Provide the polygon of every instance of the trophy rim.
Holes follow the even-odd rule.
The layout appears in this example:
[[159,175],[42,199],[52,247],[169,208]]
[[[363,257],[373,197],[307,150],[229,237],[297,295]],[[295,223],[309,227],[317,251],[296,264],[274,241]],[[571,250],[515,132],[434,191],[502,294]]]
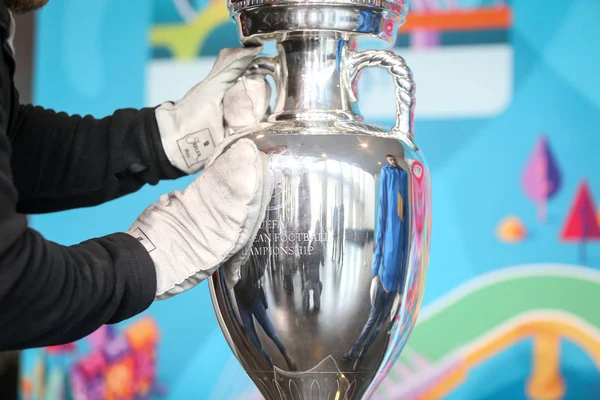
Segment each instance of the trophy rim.
[[321,0],[240,0],[238,1],[232,0],[227,1],[229,11],[232,16],[239,11],[257,7],[277,7],[281,6],[296,7],[310,6],[325,7],[353,6],[370,7],[376,12],[387,11],[396,17],[404,19],[408,11],[408,5],[406,0],[329,0],[325,1]]
[[246,0],[228,0],[228,7],[230,15],[238,27],[238,34],[242,43],[250,43],[256,41],[284,38],[295,32],[300,32],[306,35],[341,35],[342,37],[367,36],[394,43],[397,33],[398,27],[405,23],[408,10],[407,0]]

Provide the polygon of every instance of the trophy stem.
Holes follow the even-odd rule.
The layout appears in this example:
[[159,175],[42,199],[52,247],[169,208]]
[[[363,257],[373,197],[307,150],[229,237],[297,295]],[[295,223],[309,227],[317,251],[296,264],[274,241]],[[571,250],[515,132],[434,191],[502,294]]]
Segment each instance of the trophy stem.
[[323,119],[331,119],[354,120],[359,119],[356,105],[352,100],[352,96],[344,66],[345,56],[353,44],[353,39],[336,37],[324,32],[307,35],[290,36],[278,40],[277,44],[279,64],[279,76],[277,100],[269,121],[276,121],[300,119],[308,120]]

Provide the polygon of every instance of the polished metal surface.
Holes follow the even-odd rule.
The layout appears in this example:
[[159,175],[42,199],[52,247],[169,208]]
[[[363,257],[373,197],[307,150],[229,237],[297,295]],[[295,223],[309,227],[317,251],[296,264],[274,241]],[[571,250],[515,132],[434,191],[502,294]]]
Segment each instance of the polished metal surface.
[[414,138],[414,131],[415,85],[411,71],[402,57],[397,55],[390,51],[372,51],[353,52],[348,56],[347,65],[347,69],[349,76],[349,82],[353,84],[362,70],[369,67],[379,67],[387,69],[394,79],[396,95],[396,102],[397,112],[395,124],[392,128],[392,132],[399,132],[407,137],[412,141]]
[[406,0],[330,0],[326,1],[318,0],[228,0],[228,7],[238,27],[238,33],[243,43],[247,43],[271,39],[283,39],[298,33],[306,34],[314,33],[333,32],[339,37],[348,39],[352,35],[360,34],[378,38],[391,42],[395,39],[398,26],[404,23],[408,7]]
[[[411,72],[403,58],[390,52],[374,51],[355,52],[355,36],[332,28],[326,18],[316,25],[319,29],[305,29],[307,21],[285,19],[290,15],[312,9],[338,11],[337,18],[350,10],[364,10],[373,20],[382,21],[389,17],[395,23],[404,17],[405,2],[359,1],[299,2],[284,0],[249,0],[229,5],[238,24],[242,16],[252,13],[280,23],[279,28],[267,29],[264,21],[259,35],[262,40],[276,31],[278,56],[258,59],[247,73],[270,75],[276,80],[276,105],[265,122],[238,131],[236,138],[249,137],[269,158],[273,186],[272,197],[261,228],[241,270],[241,280],[231,289],[219,271],[212,276],[210,290],[219,323],[234,353],[265,399],[368,399],[400,353],[410,334],[420,307],[428,259],[431,217],[430,210],[430,176],[424,157],[414,140],[413,123],[415,86]],[[396,121],[391,129],[366,123],[359,112],[357,86],[361,71],[368,67],[384,67],[390,74],[390,88],[395,87],[397,108]],[[241,39],[252,37],[252,32],[240,33]]]
[[[363,121],[357,106],[357,95],[356,90],[360,74],[365,68],[378,67],[387,69],[394,80],[395,85],[397,112],[395,124],[391,129],[395,134],[407,137],[410,144],[414,145],[413,139],[415,96],[415,86],[412,73],[402,57],[388,51],[367,51],[357,52],[352,49],[356,47],[355,40],[337,39],[328,33],[305,37],[289,37],[278,42],[278,56],[273,58],[260,58],[250,69],[250,73],[269,74],[275,78],[277,90],[277,102],[267,121],[300,120],[304,121],[325,120],[334,120],[337,126],[348,120],[356,121],[351,130],[357,130],[357,122]],[[364,124],[363,131],[375,133],[386,131]],[[326,122],[311,125],[321,129]],[[276,129],[283,129],[279,124]]]
[[[270,154],[275,187],[269,210],[251,252],[251,258],[245,266],[241,284],[229,291],[217,273],[213,278],[212,285],[221,321],[236,355],[266,399],[334,399],[337,392],[340,399],[361,399],[384,372],[382,368],[395,352],[405,344],[419,307],[426,264],[423,253],[428,240],[428,207],[423,195],[429,191],[429,181],[421,155],[396,138],[348,132],[335,138],[328,134],[301,135],[285,133],[264,135],[260,131],[244,135],[253,139],[262,150]],[[369,293],[373,275],[373,264],[378,252],[383,258],[380,268],[397,277],[391,279],[390,296],[372,304]],[[397,169],[397,176],[406,176],[394,184],[382,180],[382,168]],[[405,197],[390,210],[383,203],[393,189]],[[240,305],[239,300],[249,296],[257,304]],[[388,225],[383,238],[376,237],[382,225]],[[392,166],[393,159],[388,154],[395,156],[397,167]],[[368,335],[361,339],[363,329]]]

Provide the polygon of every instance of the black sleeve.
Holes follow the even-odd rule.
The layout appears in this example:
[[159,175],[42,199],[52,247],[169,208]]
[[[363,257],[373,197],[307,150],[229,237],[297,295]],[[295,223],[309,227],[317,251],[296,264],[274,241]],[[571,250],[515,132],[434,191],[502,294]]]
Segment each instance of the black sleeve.
[[9,144],[5,135],[0,132],[0,327],[0,351],[67,343],[84,337],[106,323],[116,323],[140,313],[152,303],[156,289],[156,278],[153,263],[146,250],[135,238],[123,233],[118,233],[67,247],[45,240],[39,233],[28,227],[26,217],[16,213],[17,192],[11,181],[11,172],[9,162]]
[[[133,237],[120,233],[87,241],[78,245],[66,247],[46,240],[37,232],[28,227],[26,217],[18,213],[17,206],[19,193],[13,181],[13,171],[11,167],[11,145],[6,132],[11,108],[10,89],[10,75],[4,60],[0,59],[0,156],[0,351],[63,344],[82,338],[106,323],[116,323],[140,313],[153,302],[156,290],[156,275],[152,260],[142,245]],[[26,165],[22,159],[14,163],[16,167],[26,169],[17,173],[25,194],[21,209],[45,210],[36,192],[46,194],[45,200],[55,201],[52,208],[59,206],[61,196],[70,206],[89,204],[121,194],[139,185],[133,178],[126,179],[124,184],[113,176],[112,167],[127,164],[117,156],[94,170],[92,162],[109,158],[107,150],[119,146],[112,141],[121,139],[121,145],[131,145],[128,138],[129,131],[103,138],[95,137],[111,131],[111,124],[127,120],[131,123],[141,116],[128,116],[126,111],[122,117],[99,121],[81,119],[78,124],[65,117],[45,118],[50,127],[35,122],[25,122],[13,140],[19,143],[17,156],[26,157],[32,165]],[[38,112],[45,116],[52,115],[44,111],[25,108],[22,112],[30,119]],[[78,180],[82,178],[90,173],[93,186]],[[72,125],[72,131],[58,129],[61,120],[66,122],[62,126]],[[35,137],[34,126],[40,126],[40,137]],[[66,156],[62,157],[59,148],[61,144],[65,147]],[[90,140],[78,137],[85,134],[93,136]],[[29,147],[32,155],[28,155],[23,146]],[[89,167],[85,173],[75,168]],[[49,189],[58,184],[59,190]],[[84,143],[92,147],[86,150]],[[27,179],[36,180],[30,184]],[[51,144],[55,139],[59,144]]]
[[89,116],[69,115],[30,105],[21,105],[8,135],[11,140],[13,180],[19,194],[17,211],[30,214],[57,211],[100,204],[138,190],[146,183],[155,184],[162,179],[171,179],[183,176],[182,172],[171,166],[163,150],[153,108],[147,108],[139,110],[129,109],[118,110],[113,115],[100,119]]

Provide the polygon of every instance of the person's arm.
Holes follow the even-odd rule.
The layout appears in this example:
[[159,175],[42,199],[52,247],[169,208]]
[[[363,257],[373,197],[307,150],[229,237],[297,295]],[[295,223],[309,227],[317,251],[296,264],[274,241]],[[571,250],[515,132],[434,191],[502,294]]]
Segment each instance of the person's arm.
[[126,109],[116,111],[113,115],[100,119],[89,116],[69,115],[30,105],[21,105],[12,128],[8,135],[11,141],[13,181],[19,195],[16,211],[24,213],[42,213],[96,205],[136,191],[146,184],[155,184],[162,179],[170,179],[182,176],[182,172],[172,167],[163,150],[155,116],[155,110],[150,108],[140,110]]
[[[0,51],[0,351],[63,344],[83,338],[104,324],[120,322],[143,311],[156,299],[168,298],[193,287],[234,256],[254,239],[254,228],[260,225],[268,204],[270,183],[268,157],[260,152],[252,141],[243,139],[226,148],[224,143],[213,155],[212,164],[183,191],[176,191],[163,196],[140,215],[128,231],[86,241],[74,246],[63,246],[47,240],[28,226],[26,217],[21,213],[28,198],[32,209],[43,211],[98,203],[98,193],[108,197],[117,196],[130,188],[129,184],[121,186],[111,176],[123,166],[131,165],[128,155],[138,154],[137,127],[144,127],[145,115],[124,110],[110,118],[99,120],[74,119],[63,115],[46,118],[47,125],[68,117],[70,121],[51,126],[38,126],[37,114],[9,116],[14,100],[12,95],[9,53]],[[233,84],[244,70],[239,64],[249,64],[257,50],[227,52],[230,62],[217,62],[223,74],[208,83],[227,89],[223,81]],[[88,157],[106,163],[99,166],[87,161]],[[38,108],[42,121],[48,112]],[[21,179],[21,185],[16,186],[13,176]],[[107,150],[109,154],[96,157],[101,150]],[[54,144],[56,140],[63,146],[63,152]],[[89,175],[92,182],[103,184],[87,185]],[[114,150],[125,146],[127,157],[123,156],[123,149]],[[35,124],[24,130],[22,124]],[[42,178],[54,179],[49,185]],[[20,156],[34,164],[29,166]],[[51,168],[55,172],[38,171]],[[10,140],[7,132],[10,120]],[[18,172],[13,166],[25,169]],[[208,93],[217,92],[209,87]],[[75,167],[88,170],[80,172]]]
[[[269,160],[249,139],[241,139],[229,147],[220,149],[217,159],[184,190],[164,195],[140,215],[128,231],[86,241],[76,246],[64,246],[45,240],[39,233],[28,227],[26,217],[16,212],[17,193],[11,178],[9,142],[3,131],[6,112],[0,103],[0,327],[0,351],[63,344],[83,338],[104,324],[116,323],[142,312],[156,299],[165,299],[190,289],[209,276],[221,265],[234,284],[240,266],[228,263],[234,256],[247,254],[241,251],[254,240],[254,228],[260,226],[271,197],[270,189]],[[246,167],[241,170],[236,162]]]
[[[45,240],[39,233],[28,227],[26,216],[18,213],[17,206],[20,196],[12,178],[16,173],[11,166],[11,156],[25,156],[24,150],[12,154],[11,141],[8,136],[8,126],[15,126],[15,110],[16,96],[12,81],[14,65],[10,49],[6,42],[8,35],[8,16],[4,2],[0,3],[0,351],[67,343],[83,337],[95,330],[103,324],[120,322],[146,309],[154,299],[157,285],[154,265],[148,253],[135,237],[125,234],[117,234],[85,242],[79,245],[68,247]],[[27,141],[32,144],[50,145],[29,135]],[[47,159],[45,164],[40,164],[46,169],[52,165]],[[28,148],[35,155],[36,149]]]
[[12,179],[13,172],[10,165],[10,144],[5,132],[7,124],[7,104],[0,104],[0,327],[0,351],[63,344],[85,337],[104,324],[120,322],[145,310],[154,300],[156,289],[156,275],[153,262],[145,248],[132,236],[120,233],[84,242],[74,246],[62,246],[46,240],[38,232],[28,227],[26,216],[17,213],[18,193]]
[[25,213],[49,212],[99,204],[136,191],[146,183],[154,184],[163,179],[171,179],[200,171],[217,146],[225,137],[224,121],[245,126],[254,124],[263,119],[269,104],[269,83],[263,78],[237,81],[261,51],[262,47],[240,47],[222,50],[209,74],[178,101],[164,103],[155,108],[118,110],[110,116],[99,119],[89,116],[72,116],[29,105],[21,106],[11,122],[9,134],[13,153],[12,164],[14,175],[14,184],[19,192],[18,211]]

